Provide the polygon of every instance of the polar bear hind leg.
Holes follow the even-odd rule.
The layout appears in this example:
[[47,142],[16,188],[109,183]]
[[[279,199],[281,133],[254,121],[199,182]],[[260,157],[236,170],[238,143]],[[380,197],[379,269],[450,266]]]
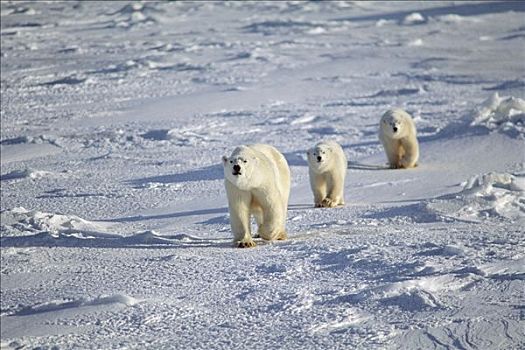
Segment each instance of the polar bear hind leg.
[[399,168],[411,168],[417,166],[417,161],[419,157],[419,148],[416,140],[407,140],[402,142],[403,154],[399,162]]
[[265,211],[264,216],[264,220],[262,224],[258,228],[258,233],[260,237],[266,240],[281,240],[286,239],[287,235],[284,225],[285,224],[278,219],[282,216],[280,208],[274,208]]

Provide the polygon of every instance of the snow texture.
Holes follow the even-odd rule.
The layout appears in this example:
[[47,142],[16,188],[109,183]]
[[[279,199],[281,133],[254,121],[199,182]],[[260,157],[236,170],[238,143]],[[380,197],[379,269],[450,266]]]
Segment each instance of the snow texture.
[[[525,267],[525,65],[525,2],[169,2],[1,1],[1,111],[0,316],[2,349],[170,349],[525,349],[524,313]],[[285,241],[268,242],[256,237],[257,248],[237,249],[232,242],[221,159],[240,144],[270,143],[284,154],[291,168],[292,184]],[[308,180],[307,148],[326,138],[340,143],[348,159],[344,208],[315,208]],[[408,170],[390,170],[377,136],[380,115],[394,107],[403,108],[415,118],[421,153],[418,167]]]

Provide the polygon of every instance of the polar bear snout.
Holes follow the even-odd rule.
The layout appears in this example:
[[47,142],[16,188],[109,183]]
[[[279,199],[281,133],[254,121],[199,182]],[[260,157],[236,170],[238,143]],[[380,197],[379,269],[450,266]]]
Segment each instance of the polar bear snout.
[[322,161],[322,157],[321,156],[317,156],[317,161],[320,162]]
[[393,127],[393,131],[395,134],[398,130],[398,128],[395,124]]
[[232,174],[235,175],[241,175],[241,169],[240,165],[236,164],[234,165],[233,166],[233,170]]

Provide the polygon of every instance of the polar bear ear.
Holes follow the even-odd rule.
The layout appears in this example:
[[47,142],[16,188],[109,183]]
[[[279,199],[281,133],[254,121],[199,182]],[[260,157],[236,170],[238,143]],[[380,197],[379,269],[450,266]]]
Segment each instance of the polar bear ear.
[[228,157],[227,156],[223,156],[222,159],[224,164],[225,162],[225,165],[228,161]]

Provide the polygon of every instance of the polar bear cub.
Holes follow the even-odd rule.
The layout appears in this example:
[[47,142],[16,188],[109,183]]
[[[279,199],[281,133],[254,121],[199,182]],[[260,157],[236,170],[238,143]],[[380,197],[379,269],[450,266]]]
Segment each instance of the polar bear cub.
[[285,225],[291,182],[289,166],[283,155],[272,146],[264,144],[241,145],[234,149],[230,157],[223,156],[223,162],[225,181],[225,185],[228,201],[231,227],[237,246],[242,248],[255,246],[251,233],[251,216],[254,215],[258,228],[258,235],[267,240],[283,240],[287,238]]
[[384,113],[380,121],[379,138],[384,147],[390,168],[396,169],[399,168],[412,168],[416,166],[419,156],[419,147],[416,135],[416,128],[413,119],[408,113],[401,109],[390,109]]
[[334,207],[344,205],[344,186],[347,168],[347,159],[341,146],[336,141],[322,141],[307,151],[309,170],[310,185],[314,195],[314,201],[315,207]]

